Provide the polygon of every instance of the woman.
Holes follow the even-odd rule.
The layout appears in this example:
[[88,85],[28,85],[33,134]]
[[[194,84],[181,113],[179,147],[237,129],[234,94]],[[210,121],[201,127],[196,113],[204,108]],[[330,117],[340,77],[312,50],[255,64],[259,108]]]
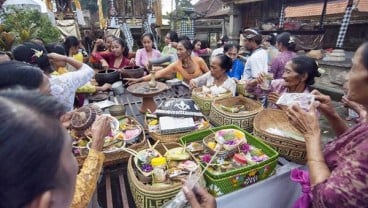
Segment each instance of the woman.
[[[319,77],[322,75],[318,71],[318,67],[314,59],[306,56],[300,56],[292,58],[289,62],[287,62],[285,66],[285,70],[282,76],[282,79],[271,80],[270,92],[268,96],[268,101],[274,105],[271,105],[272,108],[283,107],[281,106],[277,106],[276,103],[280,96],[284,93],[309,93],[310,91],[309,87],[314,84],[315,77]],[[262,74],[257,80],[258,84],[262,84],[266,78]]]
[[[64,111],[63,106],[50,96],[45,96],[36,92],[12,90],[0,92],[0,106],[2,110],[0,113],[0,127],[2,150],[0,153],[0,169],[2,173],[0,177],[0,207],[14,208],[21,207],[86,207],[88,203],[76,204],[75,194],[81,196],[94,190],[86,188],[82,189],[76,188],[76,181],[78,169],[76,160],[72,153],[71,139],[67,132],[59,121],[59,117]],[[102,149],[104,138],[110,130],[108,117],[100,117],[93,125],[92,129],[93,133],[93,149]],[[93,173],[87,176],[84,172],[84,178],[78,178],[78,181],[85,182],[85,177],[98,178],[99,172],[97,174]],[[103,157],[102,160],[93,160],[93,163],[103,163]]]
[[97,39],[94,44],[92,52],[91,51],[92,56],[90,56],[89,62],[93,64],[99,63],[99,61],[94,58],[93,55],[93,54],[98,53],[107,53],[111,52],[111,48],[112,42],[116,37],[113,35],[108,35],[103,38],[105,39]]
[[291,36],[289,32],[283,32],[276,37],[276,45],[278,49],[280,52],[274,59],[271,64],[270,70],[269,71],[274,74],[274,79],[279,79],[281,78],[284,71],[285,65],[291,59],[296,56],[296,53],[294,52],[296,44]]
[[67,37],[66,37],[64,42],[63,45],[66,52],[66,54],[68,57],[72,57],[78,61],[82,63],[83,63],[83,54],[79,52],[80,47],[81,43],[80,42],[77,38],[78,37],[73,36],[69,36]]
[[237,58],[238,56],[239,46],[237,46],[233,44],[226,44],[224,47],[224,53],[229,57],[232,59],[233,63],[231,68],[227,73],[229,77],[234,78],[238,80],[240,80],[244,72],[244,64],[241,60]]
[[142,35],[141,40],[142,43],[144,48],[140,49],[137,50],[135,58],[135,62],[137,66],[145,67],[147,70],[149,67],[149,60],[152,59],[156,59],[161,57],[161,52],[154,48],[154,38],[152,34],[150,33],[146,33]]
[[190,80],[190,86],[191,88],[195,88],[205,86],[210,86],[211,91],[215,93],[218,92],[228,91],[232,92],[233,96],[235,96],[236,89],[236,85],[233,79],[230,78],[227,74],[227,72],[231,69],[232,65],[232,59],[227,56],[222,54],[218,54],[220,55],[217,55],[211,60],[210,71],[203,75],[194,79]]
[[[73,107],[76,90],[81,87],[90,81],[94,75],[94,71],[89,66],[69,57],[54,53],[47,54],[47,52],[45,48],[39,45],[30,42],[26,42],[15,47],[12,52],[15,60],[23,61],[39,67],[49,78],[51,89],[51,94],[67,107],[68,111],[72,111]],[[53,76],[49,75],[53,72],[53,70],[50,64],[50,60],[53,62],[57,62],[61,61],[65,62],[78,70],[70,72],[57,76]]]
[[[191,55],[193,47],[189,40],[181,40],[177,45],[177,50],[178,60],[167,67],[163,69],[156,72],[156,78],[162,78],[170,75],[174,73],[180,74],[184,82],[189,83],[190,80],[199,76],[209,71],[207,66],[203,59],[198,57],[192,57]],[[127,78],[129,84],[131,84],[139,82],[148,81],[151,79],[151,75],[147,75],[143,77],[136,79],[131,78]]]
[[116,38],[112,41],[111,48],[111,52],[107,53],[103,52],[102,53],[96,52],[98,53],[93,53],[92,56],[101,63],[103,68],[117,69],[121,69],[125,67],[133,64],[133,62],[128,58],[129,52],[126,41],[120,38]]
[[176,46],[178,41],[178,36],[176,32],[174,31],[169,31],[165,37],[165,42],[166,46],[163,49],[161,55],[161,57],[159,58],[149,60],[149,66],[150,68],[150,64],[162,64],[168,62],[168,63],[172,63],[176,61],[178,59],[177,54]]
[[209,54],[211,53],[211,49],[207,48],[202,49],[202,44],[200,40],[196,39],[193,42],[194,49],[193,50],[193,55],[196,56],[200,56],[205,54]]
[[[313,91],[316,100],[319,104],[315,103],[307,113],[298,106],[292,106],[288,111],[288,115],[294,126],[302,132],[305,138],[307,153],[307,161],[309,172],[309,177],[311,188],[311,203],[315,208],[324,207],[368,207],[368,174],[368,167],[368,122],[362,122],[350,128],[346,124],[336,111],[329,96],[324,95],[317,91]],[[349,74],[347,98],[359,104],[363,105],[365,109],[368,109],[368,94],[366,93],[368,89],[368,43],[364,43],[356,52],[353,58],[353,64]],[[316,111],[318,110],[326,117],[337,137],[322,149],[321,144],[321,133],[319,121]]]

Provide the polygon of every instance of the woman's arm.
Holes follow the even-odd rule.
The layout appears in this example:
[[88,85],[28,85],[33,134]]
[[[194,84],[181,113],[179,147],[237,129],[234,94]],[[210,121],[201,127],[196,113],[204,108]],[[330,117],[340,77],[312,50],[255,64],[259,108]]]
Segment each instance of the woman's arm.
[[143,60],[142,61],[143,51],[145,49],[138,49],[135,56],[135,62],[137,66],[139,66],[144,67],[144,66],[142,62]]
[[199,64],[200,70],[203,72],[201,73],[205,73],[209,71],[208,67],[204,60],[201,58],[198,57],[194,60],[197,60],[198,66]]

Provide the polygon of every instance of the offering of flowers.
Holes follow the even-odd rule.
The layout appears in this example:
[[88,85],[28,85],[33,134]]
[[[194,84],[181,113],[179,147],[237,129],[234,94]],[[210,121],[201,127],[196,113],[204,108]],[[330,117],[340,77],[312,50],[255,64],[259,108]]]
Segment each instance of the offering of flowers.
[[223,148],[228,151],[236,148],[240,145],[247,142],[246,138],[244,133],[236,129],[226,129],[218,131],[215,134],[215,140],[218,144],[222,145]]

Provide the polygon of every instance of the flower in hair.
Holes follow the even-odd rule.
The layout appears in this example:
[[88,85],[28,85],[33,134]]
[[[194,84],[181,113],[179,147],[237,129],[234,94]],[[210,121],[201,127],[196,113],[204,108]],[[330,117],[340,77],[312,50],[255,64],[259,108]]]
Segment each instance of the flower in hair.
[[290,44],[291,43],[295,43],[295,40],[293,36],[290,36],[290,38],[288,42]]
[[35,52],[33,56],[37,56],[35,57],[39,58],[43,55],[43,51],[41,51],[43,50],[39,51],[35,49],[30,49],[33,50]]

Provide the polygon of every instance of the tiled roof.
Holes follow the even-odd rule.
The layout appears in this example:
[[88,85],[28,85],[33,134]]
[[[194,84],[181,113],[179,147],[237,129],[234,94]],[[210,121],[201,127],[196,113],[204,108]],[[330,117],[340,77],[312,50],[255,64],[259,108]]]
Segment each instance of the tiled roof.
[[[323,1],[321,0],[320,1],[312,3],[301,3],[293,5],[287,6],[285,9],[285,17],[301,17],[320,16],[322,12],[323,6]],[[337,0],[333,1],[328,1],[326,12],[327,15],[342,14],[344,14],[348,1],[349,0]],[[355,0],[354,3],[356,6],[356,10],[354,11],[364,12],[368,12],[368,0]]]
[[213,14],[222,9],[223,3],[221,0],[201,0],[194,4],[194,6],[195,12],[201,15],[205,16]]

